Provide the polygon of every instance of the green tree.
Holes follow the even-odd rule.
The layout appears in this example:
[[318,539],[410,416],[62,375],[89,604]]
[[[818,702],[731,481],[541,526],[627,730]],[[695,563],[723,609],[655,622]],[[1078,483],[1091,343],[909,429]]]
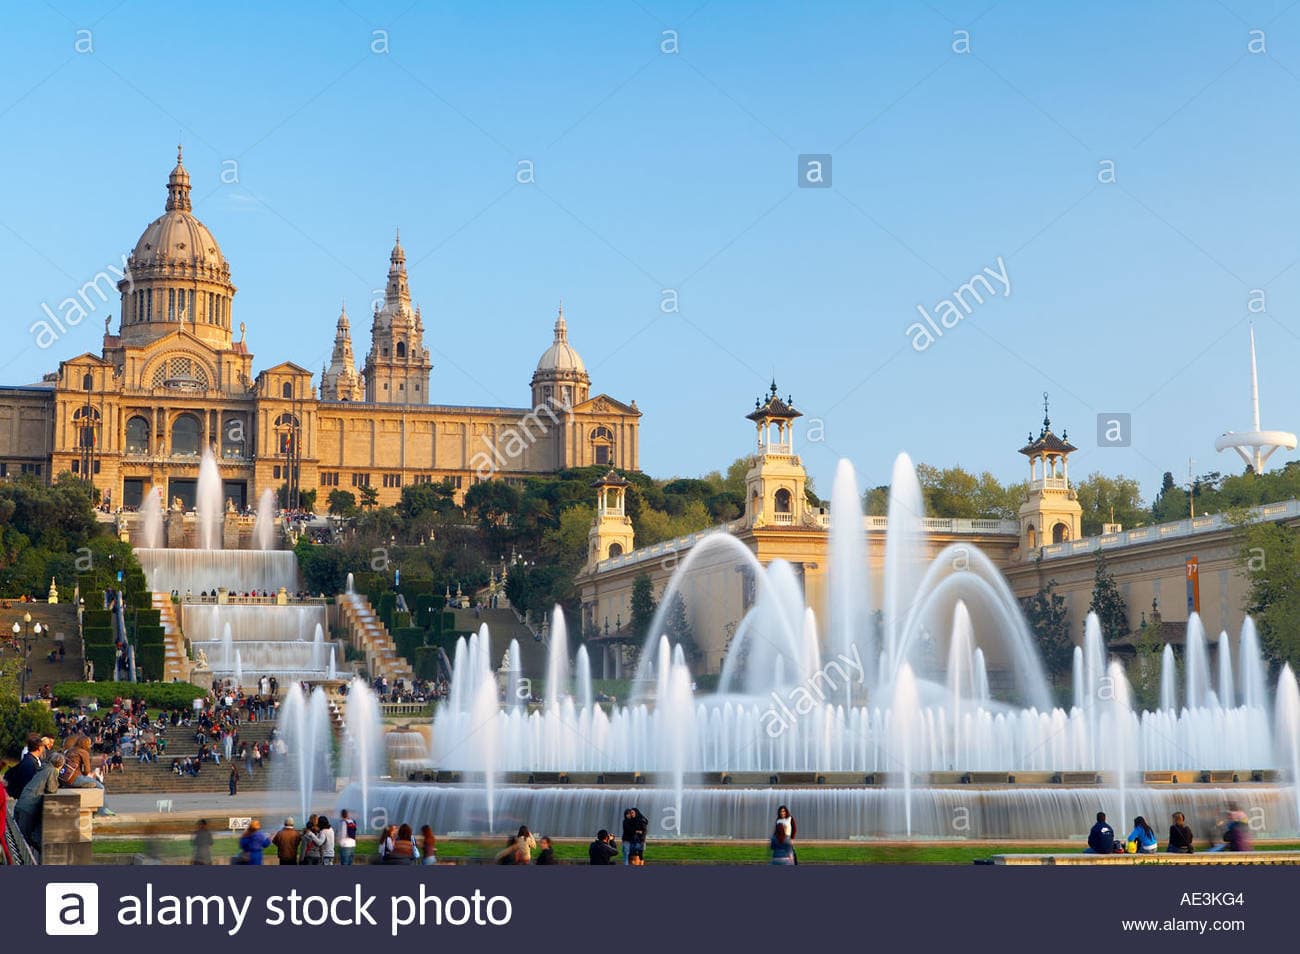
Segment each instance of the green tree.
[[701,654],[690,624],[685,599],[679,590],[671,599],[665,621],[665,630],[670,642],[681,646],[688,663],[694,663]]
[[408,521],[414,521],[433,515],[441,516],[454,515],[459,509],[455,502],[455,485],[450,481],[445,480],[435,483],[424,483],[408,485],[402,488],[400,500],[396,508],[401,517]]
[[376,488],[368,486],[364,486],[359,488],[360,503],[363,508],[369,510],[373,508],[377,505],[378,497],[378,492]]
[[631,597],[631,613],[630,630],[642,643],[647,636],[657,608],[653,593],[653,584],[648,574],[643,573],[634,578]]
[[501,480],[488,480],[474,484],[465,494],[464,509],[475,516],[484,529],[500,528],[507,524],[512,514],[518,511],[521,503],[521,495],[516,488]]
[[1246,572],[1250,586],[1245,610],[1254,618],[1265,654],[1276,664],[1289,663],[1294,668],[1300,667],[1300,535],[1292,528],[1273,522],[1243,523],[1240,518],[1236,536],[1240,543],[1239,559]]
[[1093,536],[1101,533],[1102,525],[1106,523],[1118,522],[1128,529],[1141,525],[1150,519],[1150,510],[1142,505],[1138,481],[1124,476],[1109,477],[1097,471],[1073,485],[1083,513],[1081,530],[1084,536]]
[[1089,607],[1089,611],[1097,614],[1104,641],[1108,645],[1129,635],[1130,630],[1126,605],[1103,554],[1099,551],[1097,555],[1094,578],[1094,586]]
[[1056,581],[1051,579],[1023,602],[1024,614],[1037,643],[1045,668],[1055,680],[1071,671],[1074,644],[1069,633],[1068,611],[1065,598],[1055,592]]
[[338,489],[332,489],[328,496],[328,512],[332,515],[339,517],[348,517],[354,515],[357,509],[357,503],[355,495],[349,491]]

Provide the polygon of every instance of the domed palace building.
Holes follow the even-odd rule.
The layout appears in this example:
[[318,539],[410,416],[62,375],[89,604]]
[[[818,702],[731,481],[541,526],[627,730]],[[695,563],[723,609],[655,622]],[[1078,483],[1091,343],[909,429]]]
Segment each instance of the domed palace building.
[[70,358],[33,385],[0,387],[0,478],[30,473],[48,481],[64,471],[90,478],[108,509],[135,508],[156,487],[169,507],[194,508],[200,456],[209,447],[218,461],[225,499],[238,508],[253,505],[264,488],[316,489],[320,511],[330,490],[375,488],[378,504],[393,504],[407,485],[449,480],[462,492],[478,479],[512,479],[591,464],[638,470],[639,409],[602,394],[592,395],[589,375],[569,336],[562,308],[554,323],[553,338],[532,373],[530,406],[474,407],[430,403],[431,361],[418,304],[413,306],[401,237],[391,250],[384,300],[372,313],[370,349],[358,370],[346,311],[336,321],[331,359],[317,383],[307,368],[288,361],[256,372],[244,324],[238,321],[232,268],[214,235],[192,212],[190,178],[179,152],[168,179],[164,212],[147,226],[127,258],[120,282],[120,321],[115,334],[106,320],[102,351]]

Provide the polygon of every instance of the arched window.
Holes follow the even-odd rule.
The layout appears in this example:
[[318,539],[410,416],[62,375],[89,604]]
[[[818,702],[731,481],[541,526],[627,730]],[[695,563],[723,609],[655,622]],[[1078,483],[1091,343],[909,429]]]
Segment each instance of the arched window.
[[83,406],[76,409],[73,414],[74,427],[76,431],[76,439],[78,448],[92,448],[98,445],[98,433],[100,421],[100,414],[97,408],[90,406]]
[[245,417],[239,414],[228,413],[223,416],[221,431],[221,453],[223,458],[230,459],[244,457],[246,444],[248,440],[247,425]]
[[615,542],[610,544],[608,551],[608,557],[611,559],[622,555],[623,551],[621,544]]
[[276,453],[289,456],[295,452],[295,442],[300,426],[300,420],[294,415],[285,413],[277,416],[274,423],[277,433]]
[[1069,537],[1069,527],[1064,523],[1058,523],[1053,526],[1052,534],[1053,538],[1053,543],[1060,543],[1068,541]]
[[1037,532],[1035,527],[1032,523],[1028,524],[1026,529],[1027,537],[1027,544],[1028,548],[1033,548],[1037,547]]
[[146,418],[139,416],[133,416],[126,423],[126,453],[132,455],[147,455],[149,451],[150,427]]
[[783,488],[777,490],[774,496],[774,508],[776,513],[781,514],[788,514],[792,512],[792,497],[791,492],[787,489]]
[[88,372],[83,377],[83,390],[90,392],[93,388],[93,375]]
[[198,456],[200,452],[201,430],[199,419],[192,414],[187,413],[179,415],[172,424],[171,435],[171,456]]
[[284,382],[282,386],[282,397],[286,399],[293,399],[293,386],[291,382]]
[[407,355],[406,343],[399,341],[396,345],[396,357],[400,359],[405,359]]
[[590,439],[593,445],[593,453],[594,463],[598,465],[609,465],[613,463],[613,446],[614,436],[612,430],[608,426],[601,425],[593,428],[590,434]]

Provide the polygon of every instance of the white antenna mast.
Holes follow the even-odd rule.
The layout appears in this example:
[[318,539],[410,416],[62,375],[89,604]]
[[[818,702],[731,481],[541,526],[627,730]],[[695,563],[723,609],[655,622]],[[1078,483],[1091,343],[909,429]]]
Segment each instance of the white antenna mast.
[[1216,451],[1232,448],[1255,473],[1260,473],[1270,456],[1279,448],[1294,450],[1297,445],[1296,435],[1288,432],[1261,430],[1260,420],[1258,380],[1255,340],[1252,321],[1250,328],[1250,349],[1252,430],[1248,432],[1228,432],[1220,436],[1215,443]]

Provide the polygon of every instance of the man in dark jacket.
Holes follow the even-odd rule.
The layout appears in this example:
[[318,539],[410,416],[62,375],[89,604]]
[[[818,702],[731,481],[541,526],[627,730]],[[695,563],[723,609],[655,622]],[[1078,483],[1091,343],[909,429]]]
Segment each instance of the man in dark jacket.
[[610,834],[607,830],[602,829],[597,832],[596,839],[589,846],[589,861],[591,865],[614,865],[618,850],[613,846]]
[[1090,831],[1088,839],[1088,847],[1085,853],[1110,854],[1114,853],[1114,830],[1107,824],[1105,812],[1097,812],[1096,823]]
[[50,745],[46,745],[47,740],[36,734],[31,734],[27,740],[27,750],[18,764],[11,769],[6,778],[8,792],[11,798],[18,799],[27,785],[42,766],[44,759],[53,742],[49,739]]

